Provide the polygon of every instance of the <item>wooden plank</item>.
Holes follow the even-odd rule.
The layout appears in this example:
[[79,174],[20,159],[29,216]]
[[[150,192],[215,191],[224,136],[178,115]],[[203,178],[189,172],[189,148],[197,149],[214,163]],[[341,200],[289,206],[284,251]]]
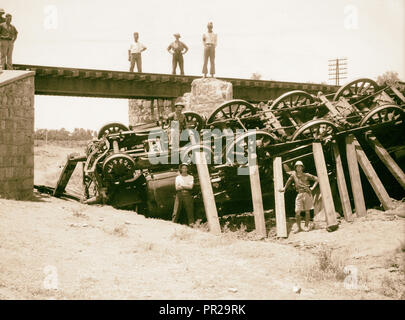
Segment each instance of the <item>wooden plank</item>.
[[398,99],[399,97],[404,104],[405,102],[405,98],[403,94],[396,88],[393,86],[392,85],[391,89],[398,97]]
[[283,176],[282,161],[281,157],[275,157],[273,160],[273,175],[274,187],[275,203],[276,225],[277,233],[277,237],[287,237],[287,229],[285,207],[285,202],[284,193],[278,191],[283,188]]
[[[197,150],[195,153],[196,159],[196,164],[199,177],[200,186],[203,198],[203,201],[208,222],[209,228],[211,233],[216,234],[220,234],[221,230],[213,191],[210,177],[206,160],[205,152],[201,152]],[[193,145],[195,145],[196,141],[192,131],[190,131],[190,140]]]
[[313,142],[313,148],[314,158],[320,189],[322,196],[322,201],[325,213],[327,228],[331,231],[338,229],[338,223],[336,219],[336,213],[332,194],[330,185],[325,161],[322,146],[320,142]]
[[348,164],[349,171],[352,190],[353,197],[355,205],[355,209],[357,217],[361,217],[366,215],[366,209],[363,192],[357,158],[355,147],[353,143],[354,137],[351,133],[350,135],[346,136],[346,156]]
[[255,226],[256,231],[260,236],[264,238],[267,236],[265,222],[263,205],[261,188],[259,171],[257,163],[257,156],[254,152],[249,158],[249,173],[251,190],[251,194],[253,206]]
[[367,135],[367,140],[370,145],[376,153],[377,155],[380,159],[385,165],[397,181],[399,182],[403,189],[405,189],[405,175],[401,168],[398,165],[390,155],[387,150],[383,147],[376,137],[372,135]]
[[77,158],[68,158],[66,163],[60,175],[53,194],[56,198],[62,196],[65,191],[65,189],[79,161],[83,161],[83,157],[79,157]]
[[358,141],[354,139],[353,143],[355,147],[358,161],[361,167],[373,189],[379,199],[385,210],[388,210],[394,208],[393,203],[386,190],[374,169],[371,163],[368,159],[364,151],[361,147]]
[[344,216],[346,221],[350,222],[353,221],[352,210],[350,202],[349,194],[347,188],[344,172],[343,166],[340,153],[337,143],[333,143],[333,150],[336,166],[336,175],[338,188],[341,202]]

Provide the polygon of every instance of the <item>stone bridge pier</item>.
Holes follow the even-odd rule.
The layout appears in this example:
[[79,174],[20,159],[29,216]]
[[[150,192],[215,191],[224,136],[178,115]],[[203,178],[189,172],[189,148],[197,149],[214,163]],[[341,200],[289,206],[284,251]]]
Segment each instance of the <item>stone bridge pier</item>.
[[33,193],[34,173],[34,78],[35,72],[29,71],[0,71],[0,198],[4,198],[22,200],[30,199]]

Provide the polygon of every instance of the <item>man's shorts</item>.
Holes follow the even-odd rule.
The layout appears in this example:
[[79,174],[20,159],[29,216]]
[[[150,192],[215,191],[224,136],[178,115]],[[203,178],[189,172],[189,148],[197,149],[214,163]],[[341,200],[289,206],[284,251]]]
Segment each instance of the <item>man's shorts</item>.
[[295,212],[308,211],[312,209],[313,209],[313,199],[311,194],[309,193],[299,193],[296,198],[295,205]]

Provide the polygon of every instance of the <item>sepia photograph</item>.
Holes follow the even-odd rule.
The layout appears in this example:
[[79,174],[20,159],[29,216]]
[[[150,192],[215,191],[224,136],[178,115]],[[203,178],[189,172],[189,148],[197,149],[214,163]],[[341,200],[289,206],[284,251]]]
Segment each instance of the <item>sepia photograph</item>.
[[2,0],[0,4],[0,300],[131,300],[145,310],[148,319],[227,317],[255,320],[253,303],[277,300],[405,300],[405,0],[248,0],[115,0]]

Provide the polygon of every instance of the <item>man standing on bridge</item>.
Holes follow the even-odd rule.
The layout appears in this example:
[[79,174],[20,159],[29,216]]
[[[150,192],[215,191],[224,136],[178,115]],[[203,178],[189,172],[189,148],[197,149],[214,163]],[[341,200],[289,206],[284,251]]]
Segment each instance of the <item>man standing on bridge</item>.
[[11,23],[12,18],[11,14],[7,14],[5,22],[0,24],[0,37],[1,45],[0,43],[1,57],[1,64],[2,68],[7,68],[7,70],[12,70],[12,56],[14,44],[18,33],[16,29]]
[[205,78],[209,70],[208,69],[207,67],[208,63],[208,58],[210,61],[210,73],[212,77],[214,76],[215,72],[215,49],[217,45],[217,35],[212,31],[213,27],[213,23],[209,22],[207,26],[208,30],[207,34],[203,34],[204,54],[204,63],[202,72]]
[[141,73],[142,71],[142,60],[141,53],[147,49],[145,46],[138,41],[139,37],[139,33],[135,31],[134,36],[134,42],[131,43],[130,48],[128,51],[129,58],[128,59],[130,62],[130,72],[134,71],[135,62],[137,66],[137,71]]
[[181,75],[184,75],[184,63],[183,54],[187,53],[188,49],[188,48],[184,43],[179,40],[181,34],[177,33],[173,36],[177,39],[168,46],[167,51],[172,54],[172,74],[176,74],[176,73],[177,64],[179,64]]

